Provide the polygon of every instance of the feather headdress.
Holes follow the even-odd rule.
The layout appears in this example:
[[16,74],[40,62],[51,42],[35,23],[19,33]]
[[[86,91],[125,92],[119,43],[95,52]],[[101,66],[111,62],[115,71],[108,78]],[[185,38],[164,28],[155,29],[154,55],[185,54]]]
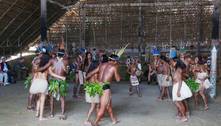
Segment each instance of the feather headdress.
[[126,48],[128,47],[129,43],[127,45],[118,50],[116,50],[113,54],[117,55],[119,58],[120,58],[125,51]]

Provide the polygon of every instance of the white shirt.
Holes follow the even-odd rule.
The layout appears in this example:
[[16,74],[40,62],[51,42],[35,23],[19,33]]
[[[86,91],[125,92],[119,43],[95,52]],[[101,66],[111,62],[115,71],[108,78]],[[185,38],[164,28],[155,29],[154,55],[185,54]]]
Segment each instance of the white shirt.
[[8,68],[6,64],[7,63],[4,63],[3,70],[4,72],[8,72]]
[[141,63],[138,63],[137,66],[139,70],[143,70],[142,69]]

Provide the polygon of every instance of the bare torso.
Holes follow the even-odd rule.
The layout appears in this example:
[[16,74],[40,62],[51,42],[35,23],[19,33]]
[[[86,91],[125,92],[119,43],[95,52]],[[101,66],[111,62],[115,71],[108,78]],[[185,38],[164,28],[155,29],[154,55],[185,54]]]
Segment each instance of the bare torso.
[[162,65],[162,74],[164,75],[168,75],[169,71],[169,65],[165,63]]
[[110,63],[104,63],[99,66],[99,70],[98,81],[103,83],[106,82],[112,82],[112,80],[114,76],[115,68],[116,66]]
[[178,68],[175,72],[173,78],[173,83],[175,84],[182,81],[182,70]]
[[32,62],[32,70],[33,78],[36,79],[47,79],[48,73],[48,71],[40,72],[35,72],[35,69],[38,69],[40,61],[40,57],[36,57]]
[[52,69],[54,73],[60,76],[65,76],[67,72],[66,70],[67,66],[67,62],[69,62],[65,59],[61,58],[57,59],[52,59],[52,64],[53,68],[52,66],[53,69]]
[[136,73],[136,69],[137,71],[136,65],[131,65],[130,64],[129,69],[131,75],[135,75]]

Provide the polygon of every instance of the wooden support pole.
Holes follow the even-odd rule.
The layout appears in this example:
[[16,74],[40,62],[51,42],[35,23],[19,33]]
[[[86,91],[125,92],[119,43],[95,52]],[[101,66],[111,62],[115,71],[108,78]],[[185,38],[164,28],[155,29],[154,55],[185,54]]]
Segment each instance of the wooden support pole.
[[41,0],[41,10],[40,25],[40,29],[41,37],[41,41],[44,42],[47,40],[47,0]]

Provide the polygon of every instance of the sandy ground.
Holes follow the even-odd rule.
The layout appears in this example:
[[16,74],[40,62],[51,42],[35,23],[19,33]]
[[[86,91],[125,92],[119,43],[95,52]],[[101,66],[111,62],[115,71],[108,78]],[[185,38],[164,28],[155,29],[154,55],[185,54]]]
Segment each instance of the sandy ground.
[[[113,109],[115,113],[120,121],[116,126],[221,126],[221,99],[220,95],[215,101],[210,101],[209,106],[210,108],[208,112],[203,111],[203,107],[200,108],[200,110],[194,110],[193,104],[190,99],[191,116],[190,120],[186,123],[182,123],[176,120],[175,115],[176,111],[175,107],[173,103],[168,101],[157,101],[156,98],[158,94],[158,88],[157,86],[142,84],[142,89],[143,97],[139,98],[135,93],[132,97],[128,95],[128,87],[127,82],[122,82],[119,84],[112,84],[113,100]],[[89,109],[89,105],[82,100],[73,99],[70,92],[67,98],[67,112],[68,118],[64,121],[58,119],[58,115],[60,111],[59,101],[57,102],[56,109],[56,114],[55,118],[40,122],[34,116],[34,112],[28,111],[26,110],[28,90],[24,89],[23,83],[19,83],[4,87],[0,87],[0,126],[83,126],[83,122],[86,117],[87,110]],[[99,124],[102,126],[111,126],[111,121],[106,114],[104,120]],[[45,115],[49,117],[49,107],[46,107],[45,111]],[[92,119],[96,118],[94,114]],[[71,92],[71,86],[69,91]]]

